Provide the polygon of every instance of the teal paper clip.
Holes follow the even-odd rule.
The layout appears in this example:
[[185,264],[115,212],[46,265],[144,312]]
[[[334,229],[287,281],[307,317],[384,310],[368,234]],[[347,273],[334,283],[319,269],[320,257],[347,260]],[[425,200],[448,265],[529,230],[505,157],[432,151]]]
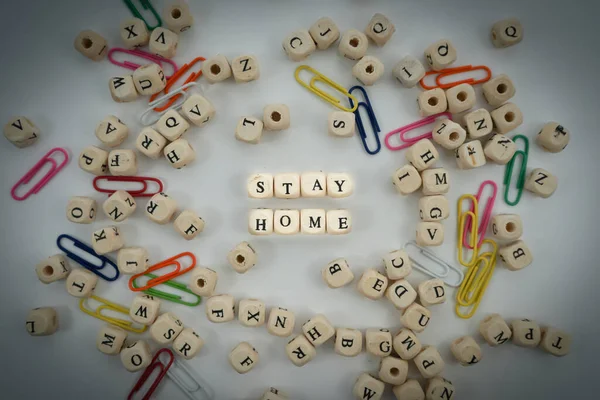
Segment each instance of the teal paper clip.
[[[169,280],[161,284],[181,291],[192,296],[196,298],[196,302],[185,301],[181,295],[166,292],[159,290],[154,287],[148,289],[143,291],[145,293],[153,296],[159,298],[169,301],[187,306],[193,307],[199,305],[201,302],[201,297],[192,292],[185,284],[173,280]],[[154,279],[158,276],[147,272],[144,276]],[[138,288],[140,286],[134,280],[132,284],[134,288]]]
[[142,20],[145,24],[148,30],[151,31],[158,27],[162,26],[162,21],[159,14],[154,8],[150,2],[150,0],[139,0],[140,3],[144,10],[149,10],[157,21],[155,26],[151,26],[144,18],[141,13],[133,3],[134,0],[123,0],[126,5],[134,16]]

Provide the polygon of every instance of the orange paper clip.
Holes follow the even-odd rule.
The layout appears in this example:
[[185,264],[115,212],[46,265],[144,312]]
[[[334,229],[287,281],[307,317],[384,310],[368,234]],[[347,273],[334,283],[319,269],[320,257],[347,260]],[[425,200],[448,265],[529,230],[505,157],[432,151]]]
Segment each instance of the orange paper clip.
[[[489,67],[482,65],[477,66],[469,65],[466,65],[457,67],[444,69],[440,71],[428,71],[420,82],[421,87],[426,90],[429,90],[437,88],[446,89],[465,83],[472,85],[483,83],[488,81],[492,78],[492,73]],[[448,83],[442,83],[441,80],[446,77],[457,74],[472,71],[476,71],[478,70],[482,70],[486,72],[486,76],[483,78],[478,80],[471,78],[461,80]],[[425,79],[430,75],[436,75],[435,80],[436,86],[430,86],[425,84]]]
[[[134,275],[131,277],[128,284],[130,289],[135,292],[147,290],[153,287],[166,282],[176,277],[184,274],[193,269],[196,265],[196,258],[194,254],[190,252],[184,252],[160,262],[150,267],[144,272]],[[166,274],[157,276],[147,281],[146,285],[135,287],[134,282],[136,279],[144,275],[169,266],[175,266],[174,270]],[[182,269],[182,265],[180,260],[185,257],[189,257],[192,261],[190,266]]]
[[[194,65],[201,61],[205,61],[205,58],[201,57],[197,57],[189,63],[185,64],[168,79],[165,87],[163,91],[165,95],[168,94],[170,89],[176,81]],[[165,105],[154,108],[154,111],[159,112],[163,111],[170,107],[181,95],[179,94],[169,99]],[[192,72],[185,81],[183,85],[197,80],[202,74],[202,68],[196,72]],[[153,94],[150,98],[149,103],[155,100],[156,98],[161,92]]]

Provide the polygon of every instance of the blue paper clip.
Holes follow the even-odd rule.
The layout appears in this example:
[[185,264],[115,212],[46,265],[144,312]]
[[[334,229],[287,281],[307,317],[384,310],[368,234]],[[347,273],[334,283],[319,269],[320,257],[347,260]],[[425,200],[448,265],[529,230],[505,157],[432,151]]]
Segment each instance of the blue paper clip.
[[[377,154],[381,150],[381,145],[379,136],[380,128],[371,103],[366,91],[362,86],[356,85],[348,90],[348,93],[352,93],[353,90],[358,89],[363,93],[364,101],[358,102],[357,108],[354,112],[356,121],[363,146],[366,152],[371,155]],[[363,123],[360,114],[360,106],[364,107],[371,123],[373,134],[376,140],[377,146],[375,150],[369,149],[367,142],[367,137]],[[354,105],[351,97],[348,97],[351,109]]]
[[[119,278],[120,274],[119,270],[116,264],[106,256],[99,255],[87,244],[67,234],[61,234],[57,239],[56,243],[60,250],[64,252],[69,258],[78,263],[83,267],[94,273],[103,279],[112,282]],[[67,249],[61,242],[63,240],[70,240],[75,248],[79,249],[101,261],[101,265],[96,265],[82,257]],[[109,277],[100,272],[108,265],[112,266],[115,270],[115,274],[114,277]]]
[[139,0],[140,3],[144,10],[148,10],[152,13],[155,18],[157,22],[155,26],[149,25],[147,21],[143,17],[140,11],[136,7],[133,3],[133,0],[124,0],[124,2],[133,15],[143,21],[147,27],[148,30],[151,31],[158,27],[162,26],[162,21],[159,14],[154,8],[150,2],[150,0]]

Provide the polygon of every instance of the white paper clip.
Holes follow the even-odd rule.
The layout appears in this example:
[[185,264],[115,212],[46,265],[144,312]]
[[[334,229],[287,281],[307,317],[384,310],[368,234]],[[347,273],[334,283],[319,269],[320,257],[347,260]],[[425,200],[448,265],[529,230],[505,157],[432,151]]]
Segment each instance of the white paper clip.
[[175,359],[170,367],[167,371],[167,377],[175,383],[190,400],[210,400],[214,399],[214,394],[211,388],[197,375],[186,364]]
[[[412,266],[416,269],[432,277],[442,279],[448,286],[455,287],[459,287],[464,279],[464,273],[459,269],[447,262],[441,259],[430,251],[417,245],[415,241],[410,241],[403,245],[412,262]],[[410,254],[409,248],[416,248],[420,254],[430,260],[432,265],[438,266],[434,269],[433,269],[420,263],[415,257]],[[449,277],[451,270],[457,276],[458,280],[451,280]]]
[[[200,85],[196,82],[190,82],[167,94],[156,99],[149,103],[149,107],[141,113],[140,118],[141,125],[148,126],[152,125],[158,121],[162,115],[172,109],[179,110],[185,101],[189,98],[190,94],[186,89],[190,87]],[[180,93],[181,97],[165,110],[158,112],[154,112],[154,108],[161,105],[161,103],[165,102],[171,98]],[[148,120],[149,116],[153,116],[151,120]]]

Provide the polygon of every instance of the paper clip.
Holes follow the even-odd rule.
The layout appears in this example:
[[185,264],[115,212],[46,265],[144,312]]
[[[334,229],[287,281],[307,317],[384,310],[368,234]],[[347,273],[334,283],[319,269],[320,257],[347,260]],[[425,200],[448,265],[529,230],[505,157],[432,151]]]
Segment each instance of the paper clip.
[[[184,252],[160,262],[148,268],[145,272],[134,275],[129,280],[129,289],[136,292],[141,291],[145,291],[153,287],[166,282],[178,276],[185,274],[194,268],[196,264],[196,258],[194,254],[190,252]],[[168,266],[175,266],[174,270],[163,275],[154,277],[147,281],[146,285],[139,287],[135,287],[133,283],[134,283],[136,279],[144,275]],[[188,257],[192,260],[191,265],[183,269],[181,268],[181,264],[178,260],[185,257]]]
[[133,49],[131,50],[123,48],[111,48],[108,52],[107,57],[109,61],[113,64],[127,69],[134,70],[140,67],[142,65],[128,61],[121,62],[116,60],[113,55],[115,53],[121,53],[128,54],[142,58],[150,61],[159,65],[164,69],[164,63],[167,63],[171,65],[173,69],[173,73],[169,76],[165,75],[167,79],[171,78],[179,69],[178,65],[173,61],[169,59],[137,49]]
[[[103,310],[129,315],[129,310],[128,308],[105,299],[91,294],[90,298],[81,298],[79,304],[80,310],[93,317],[104,321],[128,331],[141,334],[146,331],[148,327],[144,325],[140,325],[140,327],[135,327],[134,322],[126,319],[122,319],[109,316],[102,313]],[[86,308],[85,304],[88,299],[92,299],[102,304],[94,310]]]
[[[57,239],[56,243],[60,250],[64,252],[69,258],[78,263],[83,267],[96,274],[101,278],[111,282],[119,278],[120,274],[119,270],[116,264],[106,256],[99,255],[87,244],[67,234],[61,234]],[[71,241],[74,247],[81,250],[99,261],[101,265],[96,265],[68,249],[61,243],[64,240]],[[116,271],[113,277],[107,276],[100,271],[109,265]]]
[[[402,150],[411,146],[422,139],[428,139],[432,138],[432,133],[431,131],[415,137],[410,138],[406,138],[407,133],[423,126],[435,123],[438,118],[443,117],[452,120],[452,114],[448,112],[444,112],[438,114],[432,115],[391,131],[386,134],[384,141],[385,145],[389,150],[394,151]],[[390,138],[396,134],[399,134],[399,139],[402,144],[398,146],[393,146],[389,144]]]
[[[22,201],[34,194],[37,194],[56,174],[62,170],[69,160],[69,156],[67,152],[64,148],[57,148],[52,149],[37,162],[11,189],[11,197],[17,201]],[[28,184],[33,177],[41,170],[42,170],[46,163],[51,165],[50,169],[41,180],[22,196],[17,195],[17,191],[21,185]],[[51,156],[55,153],[63,153],[64,159],[60,164]]]
[[[176,281],[169,280],[163,283],[163,284],[172,288],[179,290],[192,296],[196,298],[196,302],[191,302],[182,300],[182,296],[171,293],[165,292],[157,289],[153,287],[142,292],[153,296],[159,298],[169,301],[187,306],[193,307],[199,305],[201,302],[201,297],[193,292],[184,284]],[[152,279],[156,278],[159,276],[150,273],[146,273],[143,275]],[[132,285],[135,288],[139,288],[134,278]]]
[[184,393],[190,400],[210,400],[214,398],[214,394],[208,385],[202,380],[191,370],[187,364],[174,359],[170,369],[168,369],[167,374],[168,378],[172,380]]
[[[509,162],[507,163],[503,182],[504,186],[504,199],[506,203],[511,206],[515,206],[519,203],[523,190],[526,178],[526,173],[528,160],[529,144],[528,138],[522,135],[517,135],[512,138],[514,142],[521,138],[524,142],[524,150],[517,150]],[[518,174],[516,187],[517,193],[515,200],[509,200],[508,197],[512,176],[513,167],[517,157],[521,157],[521,166]]]
[[[180,109],[183,104],[189,96],[189,94],[186,89],[190,88],[189,87],[198,85],[198,82],[192,82],[185,84],[180,87],[172,92],[160,97],[155,100],[150,102],[148,108],[141,113],[140,118],[140,122],[145,126],[149,126],[155,123],[159,120],[161,116],[171,109],[175,109],[176,110]],[[167,101],[176,96],[182,96],[182,98],[177,101],[173,103],[167,108],[160,112],[157,112],[150,121],[147,121],[147,116],[153,112],[155,107],[163,102]]]
[[155,26],[149,25],[147,21],[143,17],[140,12],[133,3],[133,0],[123,0],[126,5],[134,16],[142,20],[145,24],[148,30],[151,31],[156,28],[162,26],[162,21],[158,12],[154,9],[149,0],[139,0],[140,4],[142,5],[143,9],[148,10],[152,13],[157,22]]
[[[464,275],[462,271],[449,263],[441,259],[429,250],[428,250],[417,245],[415,241],[409,241],[404,246],[412,262],[412,267],[432,277],[442,279],[448,286],[455,287],[459,287],[463,281]],[[417,249],[419,253],[428,259],[440,269],[440,272],[437,271],[420,263],[415,257],[410,255],[409,247]],[[449,280],[449,274],[451,270],[459,278],[455,280]]]
[[[449,68],[438,71],[428,71],[420,82],[421,87],[426,90],[429,90],[437,88],[446,89],[465,83],[472,85],[483,83],[488,81],[492,78],[492,73],[489,67],[482,65],[475,66],[469,65],[462,66]],[[445,77],[457,74],[477,70],[482,70],[486,72],[486,77],[477,80],[472,78],[446,83],[442,83],[441,80]],[[435,80],[436,86],[430,86],[425,84],[425,79],[431,75],[436,75]]]
[[[371,155],[377,154],[381,150],[381,145],[379,136],[380,128],[371,103],[366,91],[362,86],[357,85],[347,90],[351,95],[354,90],[358,90],[362,92],[365,102],[359,101],[354,112],[356,121],[363,146],[366,152]],[[365,109],[369,118],[374,138],[375,136],[377,146],[375,150],[370,150],[367,143],[367,137],[360,113],[360,109],[361,105]],[[354,104],[352,100],[355,97],[349,97],[349,102],[351,107],[354,108]]]
[[[457,239],[458,261],[464,266],[468,268],[472,267],[477,262],[478,246],[478,226],[476,222],[478,219],[478,200],[472,194],[464,194],[457,200]],[[470,262],[465,262],[463,255],[463,249],[462,238],[466,233],[466,229],[467,218],[471,218],[471,221],[475,221],[471,230],[469,242],[472,247],[473,252]],[[462,202],[466,199],[472,200],[472,206],[469,211],[462,211]]]
[[[171,350],[167,348],[162,348],[156,352],[150,364],[144,371],[128,395],[127,400],[132,400],[133,398],[146,382],[156,368],[160,371],[154,380],[151,386],[141,399],[144,400],[149,400],[154,392],[165,376],[172,365],[175,358]],[[166,354],[168,357],[168,362],[164,365],[159,359],[161,354]]]
[[[480,202],[483,191],[486,185],[490,185],[492,188],[492,193],[489,197],[484,209],[483,215],[480,222],[478,230],[479,236],[478,247],[481,247],[488,226],[492,215],[492,211],[497,195],[497,184],[490,180],[486,180],[481,184],[475,197],[478,203]],[[465,230],[463,236],[463,245],[470,249],[474,249],[467,240],[467,236],[471,230],[472,221],[469,219],[466,223]],[[471,211],[474,211],[472,207]]]
[[[298,83],[316,95],[337,108],[347,112],[353,112],[358,108],[358,100],[342,86],[311,67],[307,65],[301,65],[295,69],[295,78]],[[348,98],[352,108],[343,107],[341,100],[326,92],[316,86],[316,82],[322,82]],[[309,85],[299,77],[301,70],[306,70],[314,75],[311,79]]]
[[[201,61],[205,61],[205,58],[201,57],[197,57],[189,63],[185,64],[174,74],[169,78],[163,91],[166,95],[170,89],[177,80],[195,64]],[[192,72],[184,82],[183,85],[191,82],[197,81],[202,74],[202,68],[196,72]],[[180,96],[179,94],[170,99],[164,106],[154,108],[154,111],[159,112],[163,111],[170,107]],[[152,95],[149,100],[149,103],[155,100],[156,98],[161,92]]]
[[[95,190],[101,193],[107,193],[110,195],[121,189],[107,189],[99,187],[98,183],[99,181],[116,182],[139,182],[142,184],[142,188],[135,190],[126,190],[132,197],[151,197],[156,194],[164,191],[163,183],[160,179],[152,177],[124,176],[98,176],[93,179],[93,186]],[[158,190],[154,192],[147,192],[148,186],[148,182],[155,182],[158,186]]]

